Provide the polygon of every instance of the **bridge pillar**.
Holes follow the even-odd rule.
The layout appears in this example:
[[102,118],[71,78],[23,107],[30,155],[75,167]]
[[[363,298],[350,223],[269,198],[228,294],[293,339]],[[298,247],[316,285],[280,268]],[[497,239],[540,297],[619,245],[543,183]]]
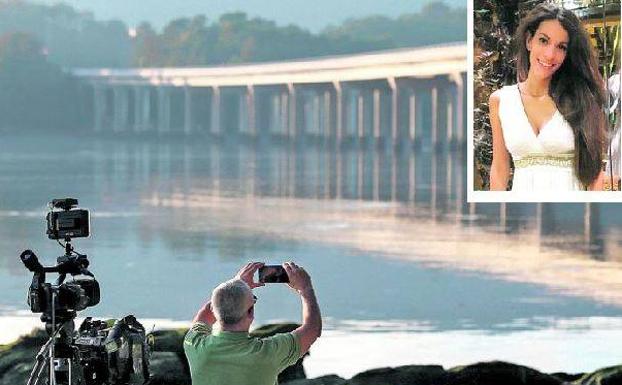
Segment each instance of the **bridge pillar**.
[[147,86],[141,88],[142,93],[140,106],[141,110],[140,109],[141,119],[140,117],[141,124],[139,130],[141,132],[151,131],[153,123],[151,118],[152,114],[151,108],[152,106],[152,87]]
[[399,103],[400,99],[399,88],[395,78],[391,77],[392,78],[388,78],[388,84],[390,89],[391,95],[391,109],[390,113],[391,117],[390,122],[391,120],[391,137],[390,139],[392,147],[397,147],[399,143],[400,138],[399,131]]
[[343,137],[344,127],[344,119],[345,115],[344,110],[344,90],[341,82],[335,81],[333,85],[335,92],[335,129],[334,136],[336,144],[340,145]]
[[332,122],[332,106],[334,102],[332,97],[332,93],[330,89],[325,89],[323,93],[323,102],[322,109],[323,113],[322,118],[322,135],[325,141],[331,140],[331,136],[332,128],[331,130]]
[[157,130],[160,134],[164,133],[168,133],[170,130],[170,114],[171,110],[170,101],[170,90],[165,86],[160,86],[157,88],[158,92],[158,115]]
[[309,108],[311,118],[309,123],[311,123],[309,129],[307,130],[307,134],[311,134],[315,137],[321,136],[321,132],[322,126],[321,118],[322,110],[321,112],[320,98],[321,98],[319,90],[312,90],[312,95]]
[[256,129],[256,115],[255,94],[255,90],[253,85],[247,85],[246,92],[246,101],[247,123],[248,125],[247,130],[247,134],[252,138],[256,138],[257,134]]
[[289,117],[288,135],[290,140],[295,141],[299,143],[303,141],[305,135],[302,102],[302,96],[299,87],[294,85],[293,83],[288,83]]
[[280,137],[285,138],[287,137],[288,129],[288,92],[279,92],[279,122],[278,133]]
[[93,128],[94,132],[98,133],[103,131],[105,127],[104,128],[105,114],[107,109],[106,86],[96,82],[93,86],[94,94],[94,124]]
[[192,107],[192,90],[190,86],[186,85],[184,88],[184,133],[189,136],[193,130]]
[[439,95],[438,84],[435,83],[430,87],[431,108],[431,112],[430,110],[432,120],[431,121],[431,142],[433,146],[436,146],[438,142],[438,103]]
[[408,99],[408,136],[407,136],[410,147],[415,143],[416,139],[417,106],[416,90],[413,88],[410,93]]
[[364,137],[365,131],[365,94],[363,89],[359,89],[356,98],[356,119],[355,140],[357,144],[361,143]]
[[114,96],[114,105],[113,132],[125,132],[127,128],[128,124],[128,114],[129,106],[128,89],[123,86],[117,86],[113,88]]
[[135,110],[135,117],[134,132],[141,133],[149,130],[151,123],[151,86],[136,86],[135,89],[135,102],[134,106]]
[[462,146],[465,139],[465,112],[466,108],[464,104],[466,99],[465,94],[466,74],[453,73],[450,78],[455,86],[453,102],[454,103],[455,121],[454,140],[458,146]]
[[142,115],[142,110],[143,88],[139,86],[132,87],[133,91],[133,112],[134,120],[131,129],[132,133],[139,133],[141,128],[143,116]]
[[453,144],[455,140],[455,113],[456,109],[455,96],[455,87],[453,84],[449,83],[447,87],[446,86],[444,90],[445,96],[445,109],[446,133],[446,146],[449,148],[453,147]]
[[218,135],[222,133],[221,126],[221,119],[220,115],[221,105],[221,98],[220,87],[216,86],[212,88],[211,101],[210,133],[214,135]]
[[382,140],[381,123],[381,90],[377,88],[372,89],[373,106],[372,117],[373,121],[372,130],[372,137],[374,142],[378,143]]

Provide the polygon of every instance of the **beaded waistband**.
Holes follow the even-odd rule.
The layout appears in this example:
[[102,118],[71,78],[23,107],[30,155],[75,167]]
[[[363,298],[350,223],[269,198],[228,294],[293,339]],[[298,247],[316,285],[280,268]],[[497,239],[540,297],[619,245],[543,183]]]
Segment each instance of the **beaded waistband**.
[[525,156],[520,159],[514,160],[514,164],[515,168],[522,168],[532,166],[544,166],[567,167],[572,167],[574,159],[574,154],[536,154]]

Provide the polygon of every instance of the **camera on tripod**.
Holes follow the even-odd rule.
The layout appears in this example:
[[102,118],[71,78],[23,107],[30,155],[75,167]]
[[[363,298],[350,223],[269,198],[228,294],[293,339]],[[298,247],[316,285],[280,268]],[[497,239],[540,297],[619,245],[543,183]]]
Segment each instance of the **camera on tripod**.
[[[88,317],[76,333],[74,322],[77,312],[100,303],[100,285],[88,268],[90,264],[87,255],[76,252],[71,244],[71,238],[90,236],[89,211],[76,208],[79,200],[71,198],[54,199],[49,205],[51,211],[46,215],[48,237],[58,241],[65,250],[65,254],[58,257],[56,266],[43,266],[32,250],[26,250],[19,255],[26,268],[33,273],[27,301],[33,313],[42,313],[41,319],[50,338],[39,353],[27,385],[36,385],[47,363],[49,367],[46,385],[71,385],[75,377],[78,384],[93,385],[122,385],[144,384],[149,378],[148,362],[149,348],[144,328],[131,314],[115,322],[96,321]],[[58,277],[54,283],[46,283],[46,273],[57,273]],[[77,362],[77,370],[72,370],[72,362]],[[71,281],[65,282],[68,274],[72,277]]]
[[72,209],[78,206],[78,200],[73,198],[65,198],[63,199],[55,199],[49,204],[51,211],[46,215],[47,225],[47,234],[50,239],[64,239],[68,237],[72,238],[87,237],[90,235],[90,227],[89,214],[88,210],[82,209]]
[[[78,253],[72,248],[71,237],[87,237],[90,233],[89,214],[88,210],[80,209],[71,210],[78,205],[77,199],[72,198],[54,199],[49,205],[51,211],[46,216],[48,237],[55,240],[64,239],[65,254],[57,258],[57,266],[45,267],[41,265],[36,255],[29,249],[21,253],[20,258],[28,270],[33,271],[33,278],[28,293],[28,303],[32,312],[43,313],[41,320],[46,323],[46,330],[53,328],[52,321],[59,323],[75,318],[76,312],[98,304],[100,300],[100,289],[99,284],[92,273],[88,269],[89,263],[87,255]],[[55,284],[45,282],[47,273],[59,273]],[[73,280],[69,282],[64,282],[68,273],[72,276]],[[74,278],[79,274],[83,278]]]

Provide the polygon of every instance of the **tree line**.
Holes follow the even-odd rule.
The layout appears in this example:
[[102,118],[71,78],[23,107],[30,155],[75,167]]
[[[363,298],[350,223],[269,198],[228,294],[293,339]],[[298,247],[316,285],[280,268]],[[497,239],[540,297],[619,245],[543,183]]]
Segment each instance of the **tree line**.
[[338,26],[331,26],[316,34],[294,25],[278,26],[275,22],[261,18],[250,18],[243,12],[228,13],[211,22],[203,15],[172,20],[160,32],[145,21],[134,29],[119,21],[97,21],[92,13],[79,11],[68,5],[60,4],[49,6],[18,0],[0,0],[0,129],[29,129],[42,128],[73,129],[84,124],[84,108],[79,106],[82,96],[78,81],[67,75],[66,69],[80,67],[111,67],[207,66],[249,62],[276,61],[407,47],[466,40],[466,9],[453,9],[441,2],[429,3],[417,13],[405,14],[397,18],[378,16],[348,20]]

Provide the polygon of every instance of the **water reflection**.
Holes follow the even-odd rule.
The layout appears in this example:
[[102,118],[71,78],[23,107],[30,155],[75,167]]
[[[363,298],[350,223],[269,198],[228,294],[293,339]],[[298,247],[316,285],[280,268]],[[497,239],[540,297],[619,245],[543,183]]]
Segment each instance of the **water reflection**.
[[[211,196],[264,197],[397,203],[409,209],[414,218],[429,218],[441,222],[455,222],[517,237],[530,234],[541,247],[578,251],[596,260],[607,261],[620,261],[620,235],[622,228],[622,206],[614,204],[545,203],[541,204],[519,203],[485,204],[466,203],[466,160],[464,151],[420,147],[390,151],[383,147],[353,145],[336,148],[334,144],[320,141],[302,146],[285,143],[264,144],[211,142],[203,137],[190,142],[174,141],[147,142],[138,140],[81,140],[79,145],[70,145],[61,139],[39,138],[10,138],[4,142],[0,176],[5,182],[0,187],[0,210],[7,211],[24,208],[39,208],[52,196],[72,194],[81,197],[88,206],[117,205],[131,210],[152,197],[164,198],[171,195],[184,200],[203,195]],[[5,229],[9,235],[19,230],[12,227]],[[71,154],[70,158],[63,160],[60,154]]]
[[[622,230],[619,206],[611,204],[469,204],[466,200],[466,162],[464,150],[430,149],[424,145],[389,152],[386,147],[350,145],[337,147],[323,140],[296,146],[288,143],[218,143],[199,136],[192,141],[131,139],[83,139],[12,137],[0,142],[0,259],[0,329],[6,331],[22,309],[30,277],[17,258],[21,249],[32,248],[49,264],[62,252],[44,233],[45,202],[54,197],[73,196],[92,211],[93,237],[76,241],[77,249],[90,255],[93,270],[102,284],[103,301],[82,316],[113,317],[130,312],[141,318],[188,320],[213,286],[226,279],[246,260],[259,259],[277,263],[292,257],[313,272],[327,328],[343,334],[331,344],[346,349],[353,341],[375,341],[374,332],[393,333],[411,341],[413,335],[435,341],[434,355],[455,343],[476,343],[486,347],[487,336],[503,336],[503,347],[536,330],[543,339],[554,331],[571,338],[558,319],[578,321],[596,317],[618,323],[622,294],[619,290]],[[283,286],[258,289],[262,304],[256,308],[257,322],[300,319],[300,302]],[[580,332],[609,341],[603,331],[610,326],[590,325]],[[477,356],[471,348],[454,358],[457,364],[467,362]],[[602,352],[592,355],[593,362],[608,362]],[[319,357],[332,357],[318,345]],[[379,358],[364,368],[386,363]],[[386,348],[396,352],[400,346],[385,344]],[[417,362],[418,357],[407,355],[408,363]],[[434,362],[449,362],[439,356]],[[567,367],[578,367],[574,360]]]

